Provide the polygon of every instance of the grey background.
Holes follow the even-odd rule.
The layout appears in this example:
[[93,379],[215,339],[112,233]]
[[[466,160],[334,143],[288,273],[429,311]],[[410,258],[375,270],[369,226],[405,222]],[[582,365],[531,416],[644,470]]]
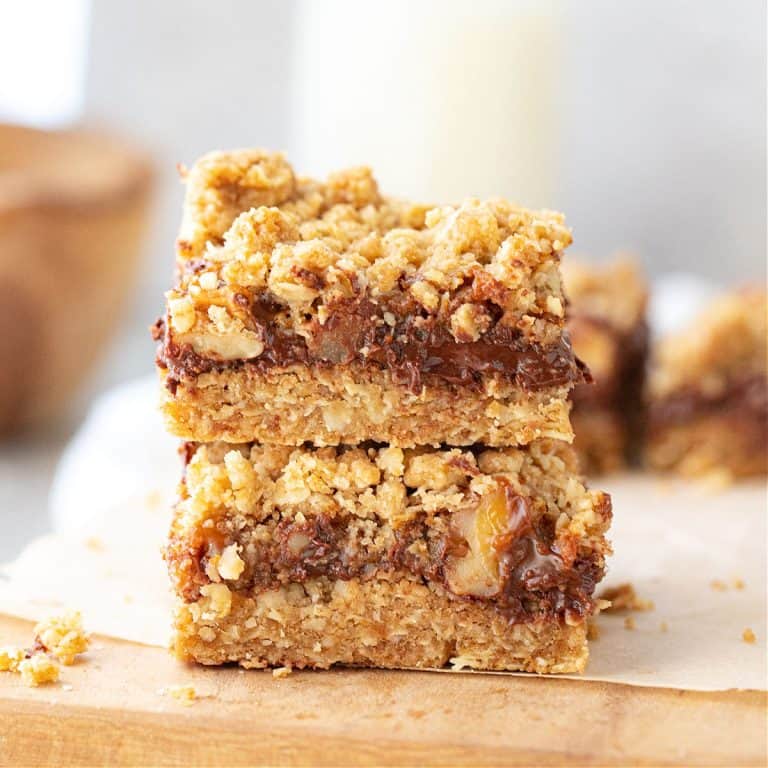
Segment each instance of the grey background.
[[[559,169],[551,206],[564,210],[576,234],[575,251],[599,259],[622,247],[635,250],[652,276],[675,270],[692,271],[723,284],[766,278],[766,7],[762,0],[574,0],[555,3],[563,47],[558,78],[558,140],[551,149]],[[0,540],[0,561],[11,556],[24,541],[46,528],[45,497],[58,454],[92,395],[108,386],[152,369],[153,350],[146,329],[161,310],[163,290],[169,286],[182,191],[174,167],[214,147],[261,145],[296,152],[292,105],[295,83],[293,35],[301,0],[92,0],[83,120],[104,124],[145,144],[156,158],[159,185],[142,275],[120,335],[85,389],[70,422],[43,436],[25,437],[0,445],[0,516],[11,521]],[[13,24],[12,2],[2,5],[0,23]],[[376,34],[376,30],[349,30],[349,34]]]

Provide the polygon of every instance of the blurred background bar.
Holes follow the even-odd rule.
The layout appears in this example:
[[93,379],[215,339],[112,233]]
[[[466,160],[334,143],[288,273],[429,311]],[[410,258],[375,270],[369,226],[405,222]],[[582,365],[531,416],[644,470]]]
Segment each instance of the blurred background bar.
[[[154,193],[143,221],[145,236],[136,245],[137,266],[114,309],[115,333],[92,356],[98,363],[83,369],[82,384],[49,430],[6,440],[0,447],[0,515],[26,519],[0,546],[0,561],[44,525],[45,495],[55,458],[95,393],[152,369],[153,347],[147,328],[159,313],[173,267],[173,248],[183,192],[175,167],[211,149],[255,145],[285,150],[300,172],[321,173],[347,164],[371,163],[385,191],[441,202],[467,195],[505,195],[528,205],[563,209],[575,234],[574,254],[601,261],[619,250],[634,251],[653,280],[671,271],[718,286],[766,278],[766,4],[761,0],[621,0],[391,0],[385,3],[350,0],[29,0],[0,2],[0,121],[50,129],[86,126],[138,148],[154,169]],[[14,157],[13,146],[0,149],[0,205],[18,184],[1,158]],[[105,237],[100,258],[109,261],[116,253]],[[0,249],[0,268],[18,257]],[[100,289],[84,280],[82,291]]]

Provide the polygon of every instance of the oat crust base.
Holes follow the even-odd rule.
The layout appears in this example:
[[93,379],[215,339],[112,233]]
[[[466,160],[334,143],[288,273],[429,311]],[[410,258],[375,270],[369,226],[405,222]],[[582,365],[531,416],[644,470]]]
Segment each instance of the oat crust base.
[[585,619],[570,625],[554,619],[512,625],[491,606],[452,598],[437,585],[426,585],[408,578],[393,580],[314,582],[291,585],[252,597],[234,592],[225,617],[205,598],[190,604],[180,604],[176,610],[172,651],[177,658],[214,666],[232,661],[246,668],[281,667],[328,668],[334,665],[354,665],[387,668],[458,668],[545,673],[581,673],[588,660]]
[[161,406],[169,431],[182,438],[197,441],[256,442],[289,445],[311,442],[316,445],[356,444],[370,440],[405,447],[448,444],[458,446],[480,443],[488,446],[525,445],[537,439],[549,438],[572,442],[567,387],[532,393],[523,392],[499,378],[490,378],[478,392],[448,385],[427,386],[418,394],[393,382],[390,373],[352,365],[344,369],[310,369],[300,366],[261,373],[247,367],[203,374],[194,379],[180,382],[173,394],[164,386]]

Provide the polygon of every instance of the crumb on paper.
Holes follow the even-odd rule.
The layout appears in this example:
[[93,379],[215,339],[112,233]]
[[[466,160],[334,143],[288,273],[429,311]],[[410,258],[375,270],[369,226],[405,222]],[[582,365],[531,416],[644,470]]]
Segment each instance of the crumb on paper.
[[741,590],[745,589],[745,583],[743,579],[737,577],[732,580],[732,585],[734,589]]
[[634,618],[629,616],[624,619],[624,628],[628,630],[633,630],[636,628],[636,624]]
[[727,591],[728,587],[724,581],[715,579],[710,582],[710,586],[714,591],[718,591],[722,592]]
[[728,468],[722,467],[714,468],[697,478],[699,486],[706,493],[718,493],[731,487],[735,482],[735,478],[732,472]]
[[472,671],[473,667],[477,665],[477,661],[469,656],[464,655],[460,656],[449,658],[450,668],[454,671],[463,671],[467,670]]
[[[34,628],[34,644],[29,650],[13,647],[0,647],[0,670],[19,673],[24,683],[33,687],[58,681],[60,670],[59,664],[70,665],[74,663],[76,656],[86,651],[89,643],[89,636],[83,629],[81,613],[70,611],[62,615],[51,617],[38,623]],[[65,686],[63,690],[71,690],[71,686]]]
[[42,650],[51,654],[66,666],[72,665],[77,655],[81,654],[87,651],[90,639],[83,627],[81,614],[76,611],[69,611],[62,615],[51,617],[37,624],[34,629],[36,645]]
[[84,543],[86,548],[94,552],[101,552],[105,551],[105,546],[103,541],[99,537],[91,536],[86,538]]
[[665,620],[660,623],[660,630],[663,634],[664,633],[668,632],[668,624]]
[[744,643],[752,644],[756,642],[756,636],[754,632],[751,628],[745,628],[742,634],[742,639]]
[[151,510],[156,509],[162,505],[163,499],[163,494],[158,490],[156,489],[149,492],[145,497],[145,504],[147,508]]
[[272,670],[272,674],[273,678],[277,679],[281,679],[287,677],[292,674],[293,670],[291,666],[284,666],[282,667],[278,667]]
[[60,668],[57,662],[43,653],[35,653],[30,657],[23,660],[18,666],[18,670],[24,683],[29,686],[36,687],[43,684],[52,683],[58,681]]
[[641,599],[637,594],[634,587],[631,583],[623,583],[615,587],[611,587],[604,589],[600,596],[603,600],[610,601],[610,607],[606,607],[604,610],[610,613],[617,613],[627,611],[651,611],[655,607],[652,601]]
[[197,700],[197,694],[194,686],[187,684],[185,685],[171,685],[158,690],[159,695],[163,696],[168,695],[184,706],[190,706]]
[[668,478],[664,478],[656,481],[656,491],[661,495],[670,495],[674,490],[673,484]]

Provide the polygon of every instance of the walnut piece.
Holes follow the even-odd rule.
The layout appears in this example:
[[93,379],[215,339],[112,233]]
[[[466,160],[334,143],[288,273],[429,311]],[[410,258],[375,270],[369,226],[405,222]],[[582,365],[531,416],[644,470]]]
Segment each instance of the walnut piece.
[[450,589],[456,594],[480,597],[494,597],[502,587],[500,569],[499,552],[496,546],[497,539],[510,531],[510,517],[505,490],[498,484],[496,489],[483,496],[475,509],[458,512],[454,516],[453,522],[457,532],[468,544],[469,550],[465,555],[449,557],[446,567],[446,575]]

